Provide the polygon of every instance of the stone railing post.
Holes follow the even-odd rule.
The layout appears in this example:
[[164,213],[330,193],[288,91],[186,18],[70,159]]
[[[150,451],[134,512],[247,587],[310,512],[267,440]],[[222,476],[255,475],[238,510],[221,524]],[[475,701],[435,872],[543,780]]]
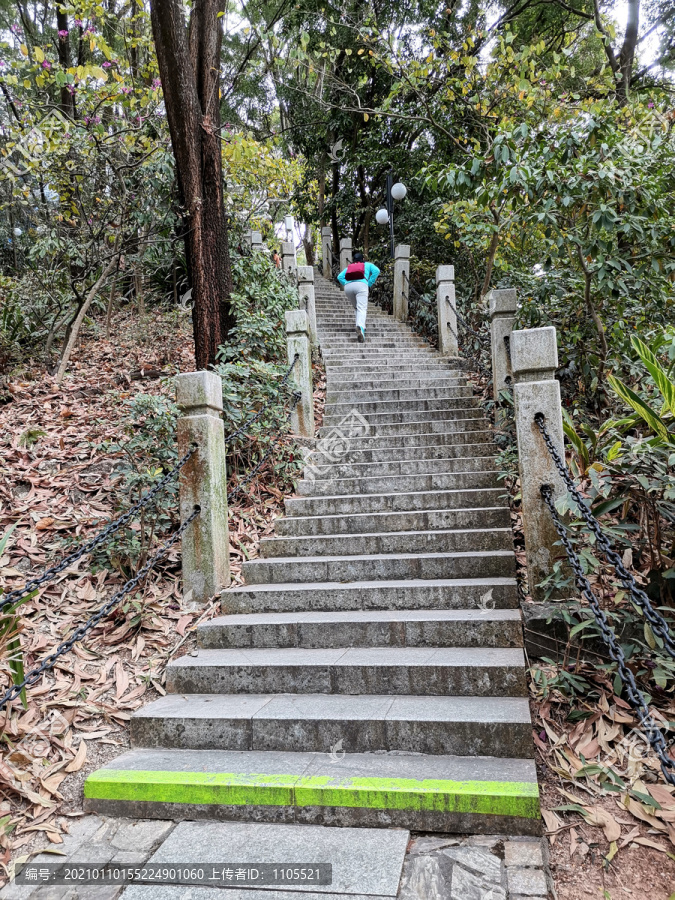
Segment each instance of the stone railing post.
[[298,285],[300,308],[305,310],[308,316],[309,329],[311,344],[315,346],[318,344],[317,334],[315,302],[314,279],[314,269],[310,266],[302,266],[298,268]]
[[303,310],[292,310],[285,313],[289,365],[293,362],[297,353],[299,357],[293,371],[292,380],[301,396],[291,416],[291,425],[294,433],[307,438],[314,438],[315,433],[310,339],[308,314]]
[[321,228],[322,248],[322,263],[323,277],[327,279],[332,279],[332,273],[331,265],[332,255],[332,230],[329,226]]
[[554,375],[558,364],[556,328],[549,327],[513,331],[510,336],[511,365],[513,376],[514,410],[518,448],[522,501],[522,514],[528,569],[529,592],[536,601],[545,599],[544,590],[536,586],[547,576],[551,574],[555,558],[565,554],[562,548],[554,546],[559,539],[549,512],[540,494],[541,484],[551,484],[555,501],[565,494],[564,485],[555,467],[535,420],[536,413],[544,414],[547,429],[562,458],[564,453],[560,387]]
[[244,248],[252,249],[252,230],[247,230],[242,234],[242,238],[241,243]]
[[395,247],[394,264],[393,310],[394,319],[403,322],[407,322],[409,297],[410,245],[398,245]]
[[340,241],[340,271],[343,271],[352,261],[352,242],[351,238],[342,238]]
[[454,265],[442,265],[437,267],[436,274],[437,315],[439,351],[443,356],[458,357],[456,301],[454,279]]
[[230,582],[226,456],[224,438],[222,387],[221,378],[213,372],[199,371],[175,376],[177,406],[181,411],[177,423],[178,456],[184,455],[194,443],[198,448],[181,470],[179,483],[180,513],[183,522],[198,504],[202,510],[182,538],[182,565],[184,594],[195,602],[204,603]]
[[500,290],[491,290],[488,295],[489,311],[491,327],[492,374],[493,382],[493,395],[496,402],[500,392],[509,388],[509,383],[506,378],[512,379],[512,374],[510,356],[510,341],[515,321],[516,305],[516,289],[504,289]]
[[251,246],[253,251],[263,251],[263,246],[262,233],[259,231],[251,231]]
[[297,260],[294,242],[282,242],[282,265],[283,269],[291,278],[296,279],[297,277]]
[[284,218],[284,225],[286,233],[286,242],[294,243],[295,236],[294,233],[294,226],[295,228],[294,217],[291,215],[285,215]]

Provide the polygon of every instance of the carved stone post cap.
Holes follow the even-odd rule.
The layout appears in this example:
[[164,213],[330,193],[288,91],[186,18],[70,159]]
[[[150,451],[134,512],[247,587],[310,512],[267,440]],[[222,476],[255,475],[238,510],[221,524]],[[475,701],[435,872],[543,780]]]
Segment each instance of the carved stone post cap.
[[282,242],[281,246],[282,250],[282,255],[288,255],[293,256],[295,253],[295,245],[291,242]]
[[329,226],[325,226],[321,228],[321,233],[323,237],[332,237],[332,228]]
[[262,233],[259,231],[251,231],[250,233],[251,239],[253,243],[258,243],[258,244],[262,243]]
[[291,310],[285,312],[286,334],[309,334],[309,319],[306,310]]
[[509,315],[515,313],[517,305],[516,290],[512,288],[508,289],[494,289],[489,292],[488,297],[490,319],[500,315]]
[[297,271],[298,277],[298,281],[302,283],[307,282],[314,283],[314,271],[313,267],[309,266],[299,266]]
[[351,249],[352,247],[352,239],[350,238],[343,238],[341,239],[340,240],[340,249]]
[[204,370],[195,372],[179,374],[174,379],[176,390],[176,401],[183,415],[204,415],[212,412],[219,414],[223,411],[222,382],[221,377],[213,372]]
[[545,378],[552,378],[558,364],[557,341],[556,330],[554,326],[513,331],[510,336],[510,350],[512,371],[515,378],[540,374]]
[[436,283],[447,281],[454,281],[454,265],[438,265],[436,272]]
[[404,258],[410,258],[410,245],[404,245],[400,244],[395,246],[395,259]]

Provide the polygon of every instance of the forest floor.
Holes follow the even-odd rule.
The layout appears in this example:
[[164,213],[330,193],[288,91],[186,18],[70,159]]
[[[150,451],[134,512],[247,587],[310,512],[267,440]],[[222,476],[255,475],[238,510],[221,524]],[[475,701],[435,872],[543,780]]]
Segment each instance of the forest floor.
[[[73,549],[65,538],[81,543],[122,511],[115,469],[120,455],[100,450],[101,441],[123,439],[121,406],[136,394],[162,394],[173,400],[172,375],[195,368],[190,319],[155,307],[139,322],[136,310],[126,309],[114,317],[110,342],[95,323],[83,331],[62,387],[37,364],[16,371],[0,385],[0,538],[12,525],[16,526],[0,560],[0,585],[8,592]],[[183,605],[178,544],[129,601],[116,608],[27,692],[27,709],[17,700],[0,715],[0,885],[10,860],[28,858],[47,844],[56,852],[73,819],[82,816],[82,784],[89,773],[128,748],[128,722],[134,710],[163,693],[164,671],[173,654],[189,649],[197,623],[220,612],[216,598],[200,613]],[[21,607],[23,662],[28,672],[77,625],[87,620],[127,579],[122,573],[83,557]],[[272,523],[282,510],[283,494],[276,485],[277,477],[267,464],[230,507],[230,556],[233,583],[241,582],[241,560],[255,554],[260,537],[272,532]],[[316,413],[322,414],[324,384],[317,369]],[[10,685],[6,660],[0,667],[0,692]],[[177,509],[170,516],[178,524]]]
[[[121,311],[113,321],[114,340],[106,341],[95,323],[83,332],[62,389],[37,365],[15,373],[0,392],[0,537],[13,523],[17,526],[0,560],[0,584],[9,591],[68,551],[66,536],[84,540],[120,511],[114,457],[97,449],[103,440],[121,437],[121,404],[138,393],[172,395],[171,375],[194,368],[190,322],[155,308],[139,323],[135,310]],[[28,858],[46,845],[56,851],[72,820],[82,816],[82,786],[86,775],[128,747],[128,722],[134,710],[163,693],[164,667],[176,652],[190,649],[197,623],[219,612],[216,599],[200,613],[183,605],[177,548],[149,578],[133,602],[119,607],[29,690],[27,710],[16,701],[0,718],[0,883],[10,861]],[[577,723],[566,722],[566,705],[532,697],[537,762],[557,900],[614,899],[628,897],[672,900],[675,896],[675,799],[649,755],[622,756],[634,722],[607,682],[600,705],[589,707],[589,717]],[[27,671],[79,623],[91,616],[125,580],[119,572],[99,566],[93,574],[86,558],[73,565],[22,607],[24,663]],[[230,544],[233,582],[241,582],[241,560],[256,554],[259,539],[272,531],[274,518],[281,513],[283,497],[272,472],[264,470],[231,510]],[[600,781],[607,766],[622,774],[630,789],[607,793]],[[320,422],[325,385],[317,368],[316,413]],[[522,563],[518,515],[514,514],[517,554]],[[7,685],[7,670],[0,670],[0,684]],[[675,708],[663,712],[675,719]]]

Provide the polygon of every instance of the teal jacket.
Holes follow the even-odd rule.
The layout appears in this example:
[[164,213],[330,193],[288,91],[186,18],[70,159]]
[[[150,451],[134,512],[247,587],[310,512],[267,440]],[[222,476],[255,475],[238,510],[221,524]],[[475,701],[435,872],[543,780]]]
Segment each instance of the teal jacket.
[[364,278],[350,281],[348,282],[346,278],[347,269],[345,268],[337,277],[338,282],[344,286],[349,283],[359,283],[365,281],[369,287],[372,287],[380,274],[379,268],[370,262],[365,262]]

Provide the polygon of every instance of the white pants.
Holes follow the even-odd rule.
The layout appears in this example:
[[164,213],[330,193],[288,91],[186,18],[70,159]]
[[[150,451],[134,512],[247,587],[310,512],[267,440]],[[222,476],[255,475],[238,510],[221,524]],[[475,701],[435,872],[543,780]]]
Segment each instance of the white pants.
[[364,281],[347,282],[345,286],[345,293],[355,308],[356,314],[356,326],[365,330],[368,298],[368,284]]

